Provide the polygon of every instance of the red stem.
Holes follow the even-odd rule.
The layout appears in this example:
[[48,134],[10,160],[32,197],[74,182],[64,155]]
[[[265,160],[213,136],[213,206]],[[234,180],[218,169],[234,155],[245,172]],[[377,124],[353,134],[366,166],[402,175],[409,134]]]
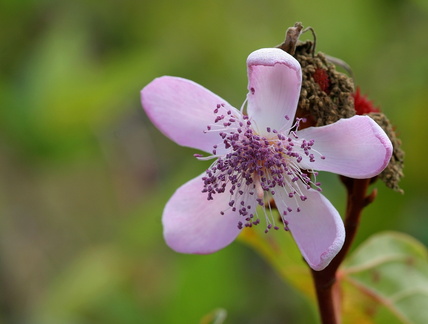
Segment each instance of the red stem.
[[340,290],[336,283],[337,277],[337,271],[340,265],[343,261],[349,250],[355,237],[358,228],[361,215],[363,208],[373,201],[376,195],[376,191],[367,196],[366,193],[372,179],[355,179],[340,177],[347,190],[347,205],[345,218],[344,222],[346,235],[344,244],[341,250],[326,268],[320,271],[311,271],[314,282],[321,320],[322,324],[336,324],[340,323]]

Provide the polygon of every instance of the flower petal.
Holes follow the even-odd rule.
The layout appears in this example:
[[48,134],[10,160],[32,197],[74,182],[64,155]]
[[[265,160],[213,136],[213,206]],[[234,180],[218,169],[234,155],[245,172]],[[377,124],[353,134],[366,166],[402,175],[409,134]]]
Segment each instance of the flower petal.
[[[345,237],[345,231],[343,222],[338,212],[330,202],[321,194],[317,191],[312,189],[308,190],[301,185],[301,191],[307,198],[304,202],[295,197],[291,198],[284,194],[284,190],[277,189],[275,195],[275,203],[282,216],[286,212],[284,218],[288,223],[288,227],[303,256],[311,268],[318,271],[325,268],[342,248]],[[291,208],[291,211],[286,209]]]
[[207,126],[214,123],[216,115],[214,111],[219,104],[225,104],[219,110],[219,114],[226,114],[227,110],[232,110],[234,114],[240,115],[240,112],[234,108],[223,99],[213,93],[200,85],[189,80],[181,78],[168,76],[164,76],[154,80],[141,91],[141,96],[142,104],[148,116],[155,126],[168,137],[180,145],[195,148],[208,152],[212,151],[213,145],[217,144],[222,141],[217,132],[211,132],[203,133],[207,130]]
[[[226,210],[229,206],[230,196],[227,189],[226,193],[214,195],[214,200],[207,200],[207,193],[202,193],[203,185],[203,181],[201,178],[205,175],[200,175],[183,185],[175,192],[166,205],[163,214],[164,237],[168,245],[177,252],[197,254],[206,254],[215,252],[230,244],[236,237],[240,231],[237,226],[242,217],[238,213],[231,210]],[[251,206],[255,210],[255,201]],[[224,215],[219,214],[223,209]]]
[[379,174],[388,164],[392,154],[392,144],[385,132],[374,120],[367,116],[354,116],[347,119],[342,119],[333,124],[320,127],[311,127],[297,132],[298,137],[308,140],[314,139],[314,144],[311,149],[318,152],[326,158],[322,160],[319,155],[315,154],[315,162],[310,162],[306,155],[300,164],[303,169],[310,169],[322,171],[327,171],[353,178],[370,178]]
[[[277,48],[266,48],[255,51],[249,55],[247,62],[249,83],[248,88],[249,92],[247,96],[248,100],[248,114],[251,119],[255,121],[256,129],[259,134],[266,135],[267,126],[278,131],[287,129],[291,127],[296,111],[299,98],[302,78],[300,65],[296,59],[286,52]],[[284,117],[287,116],[288,120]]]

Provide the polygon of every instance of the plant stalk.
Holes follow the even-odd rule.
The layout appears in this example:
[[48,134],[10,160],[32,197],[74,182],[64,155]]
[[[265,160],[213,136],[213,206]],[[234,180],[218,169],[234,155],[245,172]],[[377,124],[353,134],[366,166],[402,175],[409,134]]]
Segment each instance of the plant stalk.
[[341,176],[341,180],[347,189],[347,204],[344,222],[346,236],[344,244],[341,250],[326,268],[320,271],[311,270],[314,283],[320,316],[322,324],[339,324],[341,320],[340,312],[341,306],[340,290],[337,281],[337,271],[339,267],[348,253],[357,232],[360,221],[362,210],[376,198],[376,190],[367,196],[368,185],[375,179],[353,179]]

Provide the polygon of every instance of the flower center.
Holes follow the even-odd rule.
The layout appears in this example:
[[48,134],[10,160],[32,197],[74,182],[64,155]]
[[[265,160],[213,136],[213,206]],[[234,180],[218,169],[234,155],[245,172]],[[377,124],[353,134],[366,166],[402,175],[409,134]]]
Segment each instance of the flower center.
[[[268,225],[266,231],[273,227],[278,230],[273,215],[272,217],[270,200],[278,195],[277,191],[281,190],[281,197],[286,197],[299,201],[304,201],[308,198],[302,193],[301,184],[308,189],[314,186],[320,191],[320,184],[312,181],[310,175],[317,173],[310,170],[303,173],[298,164],[305,158],[314,161],[316,152],[312,152],[313,140],[308,141],[300,139],[296,133],[299,121],[287,132],[279,132],[273,129],[267,128],[265,137],[256,132],[252,121],[245,115],[234,116],[230,109],[225,115],[217,114],[223,106],[219,104],[214,111],[216,117],[213,124],[207,127],[207,132],[218,132],[221,139],[219,145],[214,145],[211,158],[218,158],[206,171],[206,175],[203,179],[204,183],[203,192],[207,193],[207,200],[213,200],[215,194],[221,194],[227,191],[230,195],[229,208],[243,216],[245,221],[238,224],[238,228],[255,226],[261,221],[251,212],[256,210],[255,205],[263,206]],[[287,210],[281,216],[285,228],[287,231],[286,218]],[[288,206],[288,212],[293,211]],[[200,159],[200,155],[195,155]]]

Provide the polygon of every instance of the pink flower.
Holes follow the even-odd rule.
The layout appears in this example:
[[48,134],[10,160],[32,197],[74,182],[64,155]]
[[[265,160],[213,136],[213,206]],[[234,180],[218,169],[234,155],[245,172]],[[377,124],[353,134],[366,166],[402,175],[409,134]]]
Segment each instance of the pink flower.
[[[323,195],[314,170],[327,171],[353,178],[370,178],[380,173],[387,165],[392,153],[392,145],[386,134],[369,116],[356,116],[322,127],[314,127],[298,130],[299,120],[294,121],[301,88],[301,69],[299,63],[286,52],[275,48],[259,49],[250,54],[247,60],[249,83],[245,115],[244,106],[239,110],[205,88],[189,80],[167,76],[155,79],[141,91],[142,104],[152,122],[167,136],[178,144],[208,152],[207,158],[195,153],[200,160],[215,159],[207,171],[178,188],[166,205],[163,214],[164,237],[168,245],[178,252],[200,254],[212,253],[230,244],[244,227],[249,227],[259,224],[261,217],[266,225],[266,231],[281,227],[290,231],[307,263],[315,270],[323,270],[342,247],[345,235],[343,223],[339,213]],[[280,218],[272,212],[271,199],[280,213]]]

